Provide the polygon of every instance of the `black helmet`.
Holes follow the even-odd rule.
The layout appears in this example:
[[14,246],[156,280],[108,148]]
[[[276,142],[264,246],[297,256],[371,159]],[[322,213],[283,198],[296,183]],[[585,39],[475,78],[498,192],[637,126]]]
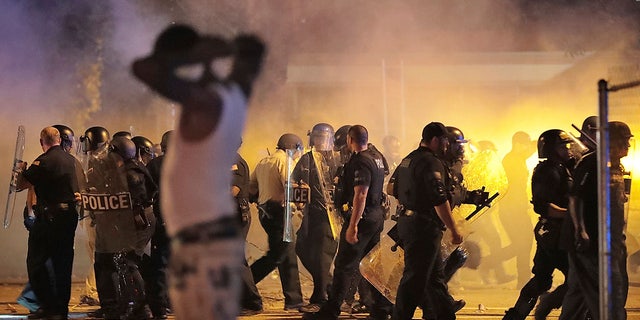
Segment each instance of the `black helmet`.
[[339,151],[347,146],[347,138],[348,132],[351,127],[351,125],[344,125],[341,127],[335,132],[334,137],[334,149],[335,151]]
[[319,151],[329,151],[333,149],[334,145],[334,130],[332,126],[326,123],[319,123],[314,125],[311,131],[308,132],[309,140],[309,146],[312,147]]
[[153,148],[153,142],[148,139],[148,138],[141,136],[136,136],[132,138],[131,139],[135,145],[138,151],[138,155],[143,155],[145,154],[153,156],[154,155]]
[[303,149],[303,144],[301,139],[297,135],[290,133],[284,133],[279,139],[277,143],[277,149],[287,150],[288,149],[297,149],[299,150]]
[[86,152],[90,151],[94,151],[98,149],[104,145],[109,142],[109,132],[104,127],[97,126],[91,127],[86,130],[84,135],[80,137],[80,140],[83,144],[83,151]]
[[173,133],[173,130],[171,130],[164,133],[161,138],[161,142],[160,145],[163,153],[166,153],[167,147]]
[[64,149],[68,151],[73,145],[74,137],[74,133],[72,129],[64,125],[53,125],[52,127],[56,128],[59,131],[61,139],[61,145]]
[[629,126],[625,123],[620,121],[610,121],[609,124],[609,129],[610,139],[613,140],[625,140],[630,138],[634,136],[633,135],[630,130]]
[[548,158],[554,156],[554,149],[557,145],[569,143],[573,142],[573,140],[569,134],[562,130],[556,129],[552,129],[546,131],[542,133],[538,139],[537,145],[538,155],[539,158]]
[[446,158],[451,161],[458,159],[460,160],[464,158],[464,154],[465,152],[464,148],[464,144],[468,142],[465,138],[463,132],[459,128],[451,126],[446,126],[447,132],[448,132],[447,137],[449,141],[450,146],[447,150]]
[[463,133],[459,128],[451,126],[446,126],[449,135],[448,136],[449,140],[451,144],[458,143],[467,143],[468,141],[467,139],[466,141]]
[[130,139],[133,137],[131,133],[127,131],[119,131],[115,133],[114,133],[112,137],[113,138],[120,137],[124,137]]
[[595,131],[597,131],[598,125],[598,117],[596,116],[590,116],[586,118],[585,119],[582,124],[581,131],[585,132],[586,133],[591,133]]
[[110,144],[109,151],[117,154],[121,156],[125,160],[133,159],[136,158],[136,153],[137,149],[135,144],[132,140],[127,138],[123,136],[118,136],[113,139]]

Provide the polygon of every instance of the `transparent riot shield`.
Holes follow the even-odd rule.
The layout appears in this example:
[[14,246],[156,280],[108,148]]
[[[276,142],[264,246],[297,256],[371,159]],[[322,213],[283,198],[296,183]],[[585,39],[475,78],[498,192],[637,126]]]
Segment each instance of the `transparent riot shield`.
[[460,221],[463,217],[465,221],[472,222],[486,212],[490,208],[492,204],[498,201],[506,192],[508,184],[506,173],[501,163],[501,159],[494,150],[486,149],[470,154],[469,162],[463,166],[462,171],[464,178],[464,184],[467,190],[483,190],[489,193],[487,201],[476,206],[470,205],[463,205],[456,207],[452,210],[455,217]]
[[[462,204],[452,210],[455,219],[461,224],[471,224],[468,226],[463,226],[463,230],[468,231],[472,229],[471,225],[482,215],[487,213],[492,204],[496,203],[505,193],[507,186],[507,178],[499,158],[493,150],[484,150],[470,156],[470,160],[462,169],[465,185],[468,190],[483,189],[490,193],[486,201],[478,205]],[[382,236],[380,243],[367,254],[360,263],[360,273],[391,302],[394,303],[404,268],[404,256],[402,248],[397,243],[398,236],[396,225],[387,234]],[[473,247],[467,248],[466,242],[459,246],[449,244],[450,237],[445,234],[443,238],[442,249],[445,266],[450,263],[455,270],[460,267],[454,264],[464,263],[470,251],[478,257],[472,257],[476,260],[479,256],[477,245],[469,243]],[[474,261],[476,268],[478,262]]]
[[294,231],[293,222],[292,222],[294,207],[298,204],[305,204],[309,202],[309,195],[308,188],[297,183],[297,182],[292,176],[296,164],[296,160],[300,151],[297,149],[287,149],[286,152],[287,156],[285,166],[286,175],[285,188],[285,196],[284,205],[285,211],[283,225],[284,225],[283,234],[283,242],[294,242],[294,237],[293,235]]
[[87,164],[87,187],[81,194],[81,201],[83,212],[91,218],[95,224],[96,240],[95,249],[97,253],[112,253],[132,251],[136,249],[137,231],[133,213],[131,196],[128,189],[126,174],[121,157],[104,150],[95,153],[89,152],[86,158]]
[[22,161],[24,151],[25,143],[25,126],[19,125],[18,127],[16,143],[13,162],[10,182],[7,201],[5,211],[3,225],[5,229],[9,227],[11,222],[15,205],[16,195],[17,191],[17,180],[19,172],[18,166]]

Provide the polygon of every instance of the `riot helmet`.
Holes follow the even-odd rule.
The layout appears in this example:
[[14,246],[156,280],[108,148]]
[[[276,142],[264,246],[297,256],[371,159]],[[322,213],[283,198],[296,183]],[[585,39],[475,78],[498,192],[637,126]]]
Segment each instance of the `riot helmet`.
[[109,132],[103,127],[98,126],[94,126],[87,129],[84,135],[79,138],[82,144],[82,152],[96,151],[106,145],[109,141]]
[[166,153],[168,144],[169,144],[169,140],[170,140],[173,133],[173,130],[171,130],[164,133],[161,138],[161,142],[160,145],[163,153]]
[[131,133],[127,131],[119,131],[115,133],[114,133],[112,137],[112,139],[118,137],[124,137],[130,139],[133,137]]
[[635,136],[631,133],[629,126],[626,123],[619,121],[613,121],[609,122],[609,129],[610,139],[613,140],[625,140]]
[[111,142],[109,147],[109,151],[117,154],[121,156],[125,160],[135,159],[136,157],[137,148],[135,144],[132,140],[127,138],[123,136],[119,136],[114,138]]
[[334,130],[332,126],[326,123],[318,123],[308,132],[309,140],[309,146],[314,147],[316,151],[329,151],[333,150],[334,144]]
[[631,147],[630,139],[634,137],[629,127],[626,123],[619,121],[609,121],[609,133],[611,153],[611,158],[621,158],[627,156],[629,152],[629,148]]
[[334,136],[334,150],[336,151],[340,151],[345,148],[347,147],[347,138],[348,132],[351,126],[352,125],[345,125],[336,130]]
[[303,145],[302,141],[299,136],[296,135],[291,133],[284,133],[279,139],[277,143],[277,149],[285,150],[290,149],[294,149],[301,150],[303,149]]
[[145,164],[149,161],[154,158],[155,154],[153,150],[153,142],[147,138],[142,136],[136,136],[130,139],[135,145],[137,150],[136,153],[137,157]]
[[74,133],[72,129],[64,125],[53,125],[52,127],[56,128],[59,131],[61,140],[61,145],[63,149],[68,153],[71,149],[73,145],[74,137]]
[[558,129],[552,129],[544,132],[539,136],[537,144],[538,156],[541,159],[546,159],[550,158],[557,159],[558,155],[556,151],[556,147],[560,145],[565,145],[570,150],[570,145],[574,140],[569,134],[562,130]]
[[598,130],[598,123],[599,121],[597,116],[589,116],[583,121],[582,126],[580,130],[580,135],[579,139],[592,150],[596,148],[596,134]]
[[446,158],[451,161],[456,160],[460,160],[464,159],[465,149],[464,151],[465,144],[469,141],[465,139],[463,132],[459,128],[451,126],[446,127],[448,133],[447,137],[449,141],[449,148],[447,149]]

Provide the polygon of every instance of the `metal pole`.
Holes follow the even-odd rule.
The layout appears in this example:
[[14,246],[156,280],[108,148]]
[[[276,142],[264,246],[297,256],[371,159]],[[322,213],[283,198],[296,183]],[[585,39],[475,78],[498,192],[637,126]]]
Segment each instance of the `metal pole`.
[[598,246],[599,252],[599,320],[610,320],[612,313],[612,305],[610,300],[611,292],[610,284],[611,282],[611,274],[610,267],[611,263],[610,204],[610,192],[609,183],[610,179],[609,156],[608,96],[608,83],[604,80],[598,81],[599,103],[599,129],[597,133],[598,149],[597,155],[598,165],[598,207],[599,242]]

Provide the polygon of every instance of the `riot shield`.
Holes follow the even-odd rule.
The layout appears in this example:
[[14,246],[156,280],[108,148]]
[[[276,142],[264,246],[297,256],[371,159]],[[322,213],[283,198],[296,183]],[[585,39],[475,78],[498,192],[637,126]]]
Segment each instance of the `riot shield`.
[[81,194],[83,211],[90,216],[95,224],[96,238],[95,249],[97,253],[113,253],[131,251],[136,248],[137,231],[134,219],[131,196],[128,189],[126,174],[122,159],[115,154],[104,150],[100,152],[88,152],[87,157],[87,188]]
[[285,196],[284,205],[285,211],[283,225],[284,225],[283,232],[283,242],[293,242],[294,237],[293,236],[294,230],[292,221],[294,208],[293,205],[298,204],[304,204],[308,203],[308,188],[305,188],[296,183],[292,176],[293,171],[296,164],[296,160],[299,150],[295,149],[287,149],[285,151],[287,155],[285,166],[286,175],[285,188]]
[[[488,211],[491,205],[500,199],[506,190],[507,184],[506,174],[496,153],[491,150],[484,150],[471,155],[469,162],[462,169],[464,176],[465,185],[468,190],[485,189],[491,194],[486,201],[478,205],[463,204],[454,208],[452,212],[459,224],[471,224]],[[398,243],[397,226],[393,226],[387,235],[383,235],[379,244],[366,255],[360,263],[360,273],[391,302],[395,304],[395,299],[404,268],[404,252]],[[452,270],[445,275],[450,278],[467,258],[470,251],[477,255],[474,260],[480,256],[476,244],[468,243],[472,248],[466,248],[466,242],[459,246],[452,245],[448,242],[449,236],[444,235],[442,245],[442,255],[445,261],[445,274],[448,266]],[[463,230],[472,229],[463,225]],[[473,266],[477,267],[478,261],[474,261]]]
[[9,227],[11,222],[15,205],[16,196],[17,190],[17,180],[20,170],[18,166],[22,161],[24,151],[25,143],[25,129],[23,125],[18,126],[17,136],[12,169],[7,201],[5,209],[4,220],[3,224],[5,229]]
[[[332,235],[334,239],[338,239],[342,227],[343,219],[339,211],[335,208],[334,201],[334,195],[335,187],[334,180],[339,163],[339,160],[333,151],[317,151],[315,147],[303,155],[299,161],[294,172],[294,180],[301,186],[308,188],[309,198],[309,202],[305,209],[307,214],[326,214],[331,230]],[[304,221],[301,228],[305,228]]]
[[464,184],[467,190],[484,190],[489,192],[489,198],[483,203],[476,206],[470,205],[463,205],[456,207],[452,210],[455,218],[469,222],[473,222],[489,209],[493,203],[495,203],[506,194],[508,183],[506,173],[501,163],[501,159],[494,150],[483,150],[469,155],[469,162],[463,166],[462,171],[464,178]]

